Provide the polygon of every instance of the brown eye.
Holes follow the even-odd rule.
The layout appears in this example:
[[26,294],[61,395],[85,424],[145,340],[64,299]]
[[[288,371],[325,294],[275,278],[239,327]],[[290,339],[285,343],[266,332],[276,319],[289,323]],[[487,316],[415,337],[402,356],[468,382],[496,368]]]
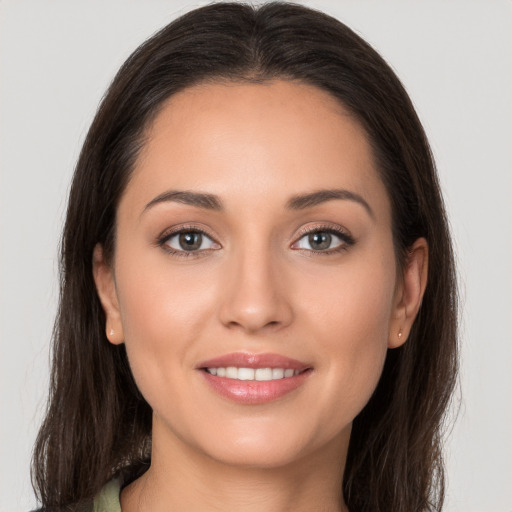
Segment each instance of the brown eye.
[[308,241],[311,249],[316,250],[325,250],[330,248],[332,241],[332,234],[325,232],[315,232],[317,233],[312,233],[308,235]]
[[351,236],[344,232],[331,229],[318,229],[318,230],[303,234],[292,246],[292,249],[306,250],[311,252],[324,253],[328,254],[346,249],[354,244],[354,240]]
[[212,249],[219,249],[221,246],[204,233],[200,231],[188,230],[173,233],[160,242],[163,245],[167,246],[167,249],[175,253],[187,253],[200,252]]
[[203,238],[202,234],[197,232],[190,232],[184,233],[179,234],[179,245],[182,250],[188,251],[192,251],[200,249],[202,244]]

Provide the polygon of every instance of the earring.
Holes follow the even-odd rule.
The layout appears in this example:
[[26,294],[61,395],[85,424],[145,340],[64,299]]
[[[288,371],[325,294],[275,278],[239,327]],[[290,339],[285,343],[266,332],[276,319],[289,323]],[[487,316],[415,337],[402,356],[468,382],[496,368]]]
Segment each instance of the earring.
[[113,336],[114,335],[114,331],[112,328],[109,333],[110,336]]
[[400,328],[400,331],[398,333],[398,339],[400,340],[402,336],[402,331]]

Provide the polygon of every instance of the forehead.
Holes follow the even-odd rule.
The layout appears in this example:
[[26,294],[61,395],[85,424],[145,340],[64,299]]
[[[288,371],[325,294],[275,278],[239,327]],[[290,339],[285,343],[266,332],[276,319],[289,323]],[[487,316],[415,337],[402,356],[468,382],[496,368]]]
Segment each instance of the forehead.
[[284,202],[284,196],[325,188],[347,188],[387,208],[387,195],[379,177],[365,131],[341,103],[328,93],[313,86],[295,82],[279,80],[260,83],[210,83],[193,86],[176,94],[165,103],[146,133],[146,142],[140,154],[130,183],[125,194],[135,201],[146,202],[167,189],[204,190],[214,194],[244,196],[246,200],[262,198]]

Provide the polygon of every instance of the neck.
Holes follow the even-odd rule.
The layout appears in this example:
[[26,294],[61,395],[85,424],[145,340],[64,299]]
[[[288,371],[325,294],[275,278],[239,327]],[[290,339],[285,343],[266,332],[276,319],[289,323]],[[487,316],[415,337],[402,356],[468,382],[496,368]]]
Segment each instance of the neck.
[[154,426],[151,467],[144,475],[122,490],[121,501],[123,512],[155,512],[175,510],[200,510],[206,512],[223,510],[251,512],[280,512],[321,510],[327,512],[347,512],[342,493],[342,481],[349,436],[338,439],[316,451],[290,463],[277,467],[255,467],[240,465],[233,466],[213,459],[193,447],[164,435],[160,428]]

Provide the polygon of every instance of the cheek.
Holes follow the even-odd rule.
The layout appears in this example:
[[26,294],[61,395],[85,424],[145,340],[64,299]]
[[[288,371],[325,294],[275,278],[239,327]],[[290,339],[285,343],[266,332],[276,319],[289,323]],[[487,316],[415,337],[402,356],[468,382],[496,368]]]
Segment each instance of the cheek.
[[143,267],[134,265],[133,261],[120,261],[116,266],[116,275],[120,284],[118,292],[126,348],[134,377],[141,391],[149,403],[153,402],[151,395],[159,389],[165,389],[171,380],[193,364],[191,357],[194,353],[195,344],[204,330],[208,328],[211,316],[210,311],[215,302],[212,297],[212,289],[197,273],[184,267],[178,272],[170,273],[168,264],[161,257],[147,262]]
[[336,404],[337,410],[344,411],[342,421],[351,421],[365,405],[376,387],[381,374],[387,352],[388,335],[394,297],[395,275],[393,269],[395,264],[380,264],[374,261],[372,265],[350,266],[350,272],[331,275],[329,280],[325,279],[322,293],[317,288],[314,294],[310,292],[307,307],[309,325],[307,329],[315,333],[315,342],[319,349],[319,370],[325,371],[329,384],[326,388],[333,394],[321,396],[327,408],[329,401]]
[[312,321],[325,333],[321,338],[348,345],[360,345],[380,343],[387,346],[388,329],[393,307],[395,284],[394,260],[372,258],[367,261],[362,259],[351,265],[315,276],[311,276],[310,282],[305,284],[306,289],[302,294],[305,298],[303,305],[304,312],[309,310]]
[[200,311],[210,303],[212,294],[211,277],[207,272],[199,273],[196,266],[170,264],[166,256],[156,250],[151,252],[142,250],[139,255],[135,250],[130,257],[120,258],[116,261],[116,279],[119,284],[118,293],[126,341],[141,341],[141,339],[169,341],[181,338],[182,330],[194,330],[201,319]]

